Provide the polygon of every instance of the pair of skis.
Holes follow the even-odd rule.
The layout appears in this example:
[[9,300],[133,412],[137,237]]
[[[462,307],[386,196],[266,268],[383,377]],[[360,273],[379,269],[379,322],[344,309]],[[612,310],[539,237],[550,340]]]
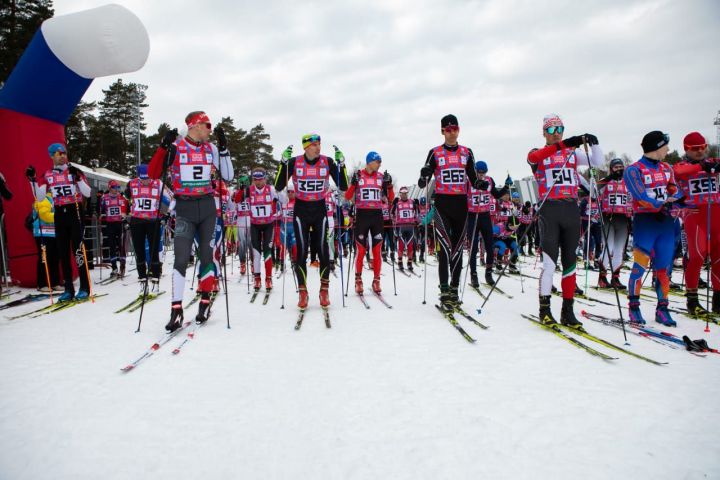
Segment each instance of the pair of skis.
[[[298,313],[298,317],[294,329],[299,331],[302,326],[306,310],[306,308],[299,308]],[[321,307],[326,328],[331,329],[331,324],[329,312],[329,307]]]
[[[387,302],[381,293],[373,291],[373,295],[386,307],[389,309],[393,309],[392,305]],[[356,293],[357,296],[366,309],[370,309],[371,308],[365,297],[363,293]]]
[[[262,303],[262,305],[266,305],[268,303],[270,296],[272,290],[266,290]],[[259,288],[258,290],[254,290],[250,300],[250,303],[254,303],[260,292]]]
[[[199,324],[197,322],[187,321],[178,329],[170,333],[166,333],[149,347],[142,355],[132,362],[121,368],[122,372],[127,373],[149,358],[162,347],[185,330],[187,334],[183,341],[174,348],[171,352],[175,355],[179,354],[183,348],[189,341],[194,339],[198,329],[210,321],[208,320]],[[215,299],[217,294],[210,295],[210,303],[207,312],[208,317],[210,317]],[[193,327],[188,329],[191,325]]]
[[87,302],[108,295],[106,292],[101,294],[93,294],[93,296],[79,300],[74,299],[66,302],[57,302],[53,304],[22,314],[10,317],[8,317],[9,320],[13,320],[25,317],[35,318],[47,314],[53,313],[70,308],[79,304]]
[[[141,292],[137,297],[127,304],[114,312],[115,313],[127,312],[130,313],[140,309],[143,303],[143,295]],[[160,291],[155,293],[148,293],[145,299],[145,303],[147,303],[158,298],[160,296],[166,293],[165,291]]]
[[470,343],[475,343],[476,340],[467,333],[457,320],[454,315],[456,313],[477,326],[483,329],[488,329],[489,327],[483,324],[476,319],[474,317],[458,306],[451,310],[444,308],[440,305],[436,304],[435,307],[462,336],[466,340]]
[[602,358],[604,360],[617,360],[617,357],[613,357],[602,352],[576,339],[567,332],[569,332],[608,348],[634,357],[655,365],[666,365],[668,362],[660,362],[645,356],[629,350],[587,332],[582,326],[575,328],[559,324],[547,325],[542,323],[537,316],[521,314],[522,316],[544,329],[550,332],[592,355]]

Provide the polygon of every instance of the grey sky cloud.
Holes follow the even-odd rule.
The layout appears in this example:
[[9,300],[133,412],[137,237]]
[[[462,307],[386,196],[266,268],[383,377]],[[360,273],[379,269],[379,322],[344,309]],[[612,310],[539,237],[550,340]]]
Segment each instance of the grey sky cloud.
[[[461,125],[460,142],[472,148],[477,158],[488,162],[491,175],[523,177],[531,173],[524,160],[529,149],[542,144],[541,123],[544,114],[557,111],[564,119],[569,134],[595,133],[604,150],[640,157],[640,138],[650,130],[661,129],[671,134],[671,147],[682,150],[682,136],[696,129],[714,142],[716,134],[712,122],[720,107],[720,2],[712,0],[562,1],[449,1],[281,2],[261,1],[152,2],[116,0],[136,13],[147,27],[151,40],[151,53],[145,68],[122,78],[149,85],[146,118],[152,131],[163,121],[180,127],[187,111],[203,108],[215,119],[230,115],[245,129],[262,121],[278,151],[292,143],[300,153],[300,135],[312,131],[322,134],[325,153],[330,154],[332,143],[341,147],[351,161],[361,161],[371,149],[383,155],[384,165],[402,184],[413,184],[429,149],[442,142],[438,123],[445,113],[456,113]],[[56,1],[56,15],[104,4],[96,0]],[[97,101],[114,77],[96,80],[84,99]]]

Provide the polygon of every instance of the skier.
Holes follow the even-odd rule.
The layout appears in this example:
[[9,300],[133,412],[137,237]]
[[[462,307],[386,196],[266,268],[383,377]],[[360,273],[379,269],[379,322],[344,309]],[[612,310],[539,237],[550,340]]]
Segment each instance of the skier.
[[441,133],[444,137],[444,144],[431,149],[421,170],[418,186],[423,189],[429,182],[430,177],[434,174],[435,188],[435,229],[440,245],[439,271],[441,307],[446,311],[452,311],[460,305],[458,290],[462,267],[463,244],[466,236],[468,211],[467,202],[468,184],[477,188],[481,187],[474,168],[475,162],[472,150],[467,147],[458,144],[459,124],[455,115],[450,114],[441,118]]
[[383,226],[382,199],[386,192],[389,199],[394,201],[394,194],[389,174],[380,172],[382,158],[377,152],[371,151],[366,156],[366,166],[353,174],[350,186],[345,194],[345,199],[354,201],[356,215],[354,234],[357,252],[355,263],[355,292],[363,295],[363,284],[362,280],[363,262],[368,246],[372,253],[373,280],[371,287],[374,293],[381,294],[380,280],[382,260]]
[[684,205],[688,209],[683,213],[684,225],[688,241],[688,258],[685,277],[686,285],[687,309],[691,316],[702,316],[708,313],[700,304],[698,298],[698,285],[701,269],[706,257],[710,257],[711,268],[712,300],[712,313],[720,313],[720,195],[718,191],[717,176],[720,172],[720,160],[716,158],[707,158],[707,142],[699,132],[692,132],[685,136],[683,143],[685,154],[680,162],[674,165],[673,169],[678,186],[685,195]]
[[243,191],[249,187],[249,176],[243,175],[237,180],[237,188],[233,196],[233,202],[236,208],[237,216],[237,230],[238,246],[237,246],[240,263],[240,274],[245,276],[247,265],[247,259],[250,234],[250,211],[247,199],[241,201]]
[[[539,303],[539,318],[542,323],[551,326],[557,323],[552,315],[550,303],[553,275],[556,267],[558,254],[561,253],[562,273],[561,281],[563,301],[560,320],[563,325],[578,327],[582,325],[574,315],[573,307],[576,288],[576,250],[580,236],[580,215],[577,201],[579,180],[578,166],[599,167],[604,158],[596,137],[590,134],[563,139],[564,125],[559,116],[554,113],[544,116],[542,128],[546,146],[532,151],[528,154],[528,160],[536,180],[541,201],[538,214],[539,238],[543,261],[540,280]],[[590,159],[580,147],[583,143],[583,137],[592,150]]]
[[581,214],[582,227],[581,228],[581,238],[585,241],[588,237],[588,228],[589,230],[589,245],[583,245],[582,255],[585,263],[589,269],[593,269],[597,259],[600,257],[602,250],[602,229],[600,223],[600,206],[597,199],[586,195],[580,202],[579,206]]
[[37,290],[43,292],[50,292],[63,288],[58,285],[60,284],[59,265],[55,235],[54,216],[54,207],[51,193],[47,192],[45,198],[41,201],[35,201],[33,204],[33,235],[38,249],[37,276]]
[[[36,184],[36,173],[34,167],[30,166],[26,169],[26,175],[31,182],[36,199],[43,200],[48,191],[52,196],[55,209],[54,219],[55,223],[56,242],[64,280],[65,290],[58,299],[59,303],[74,299],[83,300],[89,297],[90,287],[89,274],[86,262],[86,255],[83,237],[84,231],[84,226],[82,222],[84,211],[82,202],[84,197],[89,198],[91,194],[91,189],[83,173],[76,167],[69,164],[65,146],[60,143],[53,143],[48,148],[48,152],[53,161],[54,166],[43,175]],[[70,256],[74,257],[80,279],[80,290],[75,294],[70,260]]]
[[213,258],[214,237],[216,225],[216,212],[212,182],[212,168],[218,169],[223,180],[231,180],[234,174],[230,155],[227,149],[227,140],[221,126],[215,129],[218,146],[208,142],[212,129],[211,121],[204,111],[193,111],[186,116],[187,134],[181,138],[177,138],[177,131],[167,131],[148,168],[150,178],[159,179],[164,169],[168,169],[172,178],[175,201],[176,222],[174,246],[173,287],[170,319],[165,328],[170,333],[182,326],[184,318],[182,306],[186,270],[196,232],[199,237],[197,252],[200,262],[200,271],[198,289],[201,295],[198,312],[195,319],[196,323],[201,324],[207,321],[210,304],[210,295],[215,284],[216,273]]
[[469,260],[471,283],[472,288],[479,288],[479,283],[477,273],[477,255],[480,245],[480,236],[482,237],[485,253],[485,283],[492,286],[495,282],[492,275],[492,271],[494,259],[493,248],[493,225],[490,211],[493,205],[493,200],[499,198],[508,192],[509,187],[508,183],[499,190],[496,186],[495,181],[487,175],[488,169],[487,163],[479,160],[474,165],[480,188],[476,189],[468,184],[467,208],[469,213],[468,218],[468,227],[470,247]]
[[407,268],[411,273],[413,270],[413,256],[415,248],[415,232],[419,219],[419,201],[408,198],[409,189],[404,186],[399,189],[400,196],[392,201],[391,213],[391,217],[396,228],[396,234],[398,241],[398,253],[397,260],[399,270],[403,271],[403,255],[407,251]]
[[[106,235],[108,239],[109,247],[109,253],[111,264],[111,277],[117,276],[124,277],[126,260],[122,240],[128,212],[128,202],[126,198],[120,194],[121,186],[116,180],[110,180],[108,186],[110,191],[102,196],[100,202],[100,218],[105,220],[106,228]],[[119,274],[118,272],[118,259],[120,264]]]
[[267,183],[267,174],[264,168],[256,167],[252,172],[253,183],[244,193],[240,200],[247,198],[250,209],[250,233],[253,257],[254,290],[259,291],[261,286],[262,263],[265,267],[265,289],[269,292],[272,288],[272,282],[273,266],[271,253],[278,199],[275,189]]
[[336,147],[335,160],[321,154],[321,135],[312,133],[302,136],[303,155],[292,158],[292,145],[282,153],[282,161],[275,180],[275,188],[278,192],[284,189],[290,177],[297,191],[294,214],[294,227],[296,240],[299,244],[298,254],[295,268],[298,281],[299,296],[298,307],[304,310],[308,304],[308,298],[306,282],[307,276],[307,261],[309,242],[313,243],[319,253],[321,285],[320,290],[320,305],[327,308],[330,304],[329,295],[329,264],[327,238],[327,214],[324,197],[328,186],[329,177],[333,179],[340,191],[346,191],[348,183],[343,154]]
[[534,210],[530,201],[525,201],[525,202],[520,209],[519,217],[520,225],[517,234],[519,238],[526,238],[520,248],[520,252],[525,256],[524,245],[527,245],[527,256],[534,256],[534,251],[533,251],[535,242],[534,235],[535,228],[534,225]]
[[[610,161],[608,175],[598,182],[600,202],[601,202],[603,235],[608,241],[601,257],[601,267],[598,279],[598,288],[612,288],[624,290],[626,288],[619,279],[620,271],[624,260],[623,255],[628,239],[631,214],[628,207],[631,202],[623,177],[624,165],[622,159],[616,158]],[[607,273],[608,267],[612,274],[611,283],[607,282]]]
[[644,153],[643,157],[625,169],[624,180],[633,200],[633,250],[634,262],[628,285],[629,321],[638,324],[645,324],[640,309],[639,298],[643,274],[649,268],[651,261],[653,269],[657,276],[656,292],[658,301],[656,309],[655,321],[666,326],[677,326],[668,311],[669,280],[667,270],[672,261],[675,245],[674,220],[670,213],[673,203],[682,197],[682,192],[676,186],[672,168],[662,161],[668,153],[669,136],[660,131],[652,131],[644,136],[641,143]]
[[293,224],[295,201],[295,188],[291,181],[287,188],[287,202],[282,205],[282,220],[280,232],[281,238],[281,252],[280,257],[281,265],[280,267],[283,272],[285,268],[285,262],[286,248],[289,252],[291,265],[295,264],[297,254],[296,247],[296,240],[294,234]]
[[[150,273],[149,277],[154,289],[158,286],[161,273],[161,264],[159,258],[159,246],[161,241],[160,228],[156,228],[157,218],[160,212],[159,206],[160,202],[168,205],[171,201],[171,193],[169,189],[164,189],[160,179],[150,179],[148,175],[148,164],[142,164],[137,167],[137,178],[131,179],[126,188],[126,194],[130,199],[130,229],[133,246],[135,252],[138,277],[142,292],[148,279],[148,263]],[[150,260],[146,255],[145,244],[149,244]],[[160,193],[164,190],[163,197]]]

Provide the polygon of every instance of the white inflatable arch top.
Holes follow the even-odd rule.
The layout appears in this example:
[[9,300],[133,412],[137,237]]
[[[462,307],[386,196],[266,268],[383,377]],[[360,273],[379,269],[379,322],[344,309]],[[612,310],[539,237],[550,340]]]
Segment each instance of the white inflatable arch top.
[[104,6],[76,13],[54,17],[45,21],[41,27],[43,35],[50,49],[64,65],[80,76],[89,79],[139,70],[145,63],[148,57],[150,45],[148,33],[139,18],[125,7],[114,4]]

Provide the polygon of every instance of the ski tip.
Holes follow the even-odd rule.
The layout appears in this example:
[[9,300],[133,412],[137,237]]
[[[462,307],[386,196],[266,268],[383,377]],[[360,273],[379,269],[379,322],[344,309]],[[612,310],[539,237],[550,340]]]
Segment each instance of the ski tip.
[[476,309],[477,313],[478,314],[482,314],[482,310],[480,309]]
[[121,372],[125,373],[128,372],[134,368],[134,366],[130,365],[127,366],[122,368],[121,367]]

